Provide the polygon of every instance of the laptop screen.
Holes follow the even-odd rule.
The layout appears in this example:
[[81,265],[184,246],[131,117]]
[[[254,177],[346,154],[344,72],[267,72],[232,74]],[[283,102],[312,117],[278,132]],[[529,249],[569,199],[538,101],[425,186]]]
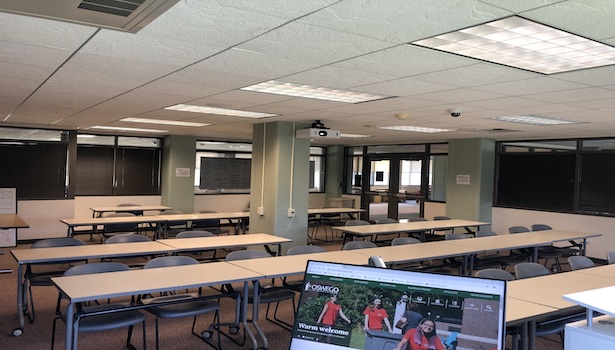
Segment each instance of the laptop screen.
[[400,349],[413,349],[412,344],[420,344],[427,349],[453,349],[504,350],[505,328],[505,315],[504,311],[506,283],[502,281],[370,267],[313,261],[309,261],[307,267],[292,334],[290,350],[335,349],[351,349],[390,350],[400,345]]

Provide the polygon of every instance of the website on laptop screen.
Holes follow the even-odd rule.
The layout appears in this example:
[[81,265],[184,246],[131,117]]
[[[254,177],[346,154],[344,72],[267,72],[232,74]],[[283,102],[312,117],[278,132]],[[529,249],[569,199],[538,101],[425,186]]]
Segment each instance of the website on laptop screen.
[[309,261],[307,266],[293,330],[290,349],[295,350],[329,349],[336,350],[349,348],[354,349],[384,350],[395,349],[449,349],[504,350],[505,328],[504,308],[506,284],[502,281],[370,267],[313,261]]

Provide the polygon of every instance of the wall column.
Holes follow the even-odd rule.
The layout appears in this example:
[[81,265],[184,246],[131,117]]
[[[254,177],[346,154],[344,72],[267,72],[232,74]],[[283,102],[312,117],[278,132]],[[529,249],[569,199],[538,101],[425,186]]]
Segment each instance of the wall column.
[[161,191],[161,204],[186,213],[192,213],[194,210],[194,177],[196,153],[196,137],[192,136],[183,136],[171,135],[164,138],[162,154]]
[[330,146],[326,148],[325,171],[326,176],[325,181],[325,205],[330,205],[329,200],[331,198],[337,198],[342,197],[343,190],[342,185],[343,179],[344,157],[344,146]]
[[491,139],[460,139],[458,140],[449,140],[448,164],[447,171],[446,204],[447,216],[457,219],[462,219],[492,222],[493,191],[494,185],[495,141]]
[[[253,126],[253,144],[251,174],[250,217],[250,233],[268,233],[294,240],[286,249],[292,246],[306,244],[307,240],[308,199],[309,187],[309,139],[295,139],[295,131],[297,127],[304,127],[291,122],[273,122]],[[288,209],[295,209],[295,218],[289,218]],[[261,207],[263,215],[258,214]]]

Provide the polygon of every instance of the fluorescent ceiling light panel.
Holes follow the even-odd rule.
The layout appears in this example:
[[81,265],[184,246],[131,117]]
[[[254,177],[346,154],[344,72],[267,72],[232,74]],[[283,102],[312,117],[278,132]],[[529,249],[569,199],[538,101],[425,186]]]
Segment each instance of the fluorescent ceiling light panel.
[[202,127],[211,125],[212,124],[193,122],[178,121],[168,120],[155,119],[143,118],[138,118],[131,117],[127,118],[123,118],[119,120],[124,122],[141,123],[151,124],[170,125],[177,126],[196,127]]
[[322,87],[298,84],[274,80],[242,88],[240,90],[274,94],[297,97],[310,98],[331,101],[349,103],[357,103],[377,100],[389,98],[394,96],[381,95],[345,90],[341,90]]
[[550,74],[615,64],[615,47],[610,46],[565,32],[554,28],[519,17],[514,16],[492,22],[414,42],[412,44],[457,54],[465,56],[545,74]]
[[419,127],[413,126],[401,125],[399,126],[391,126],[377,127],[380,129],[392,130],[401,131],[415,132],[426,133],[438,133],[456,131],[452,129],[428,128],[430,127]]
[[223,115],[232,116],[250,118],[257,118],[274,117],[278,114],[272,114],[246,111],[230,109],[213,107],[201,106],[193,105],[180,104],[163,108],[167,110],[172,110],[208,114]]
[[343,138],[361,138],[370,137],[370,135],[353,134],[341,133],[340,137],[341,136]]
[[120,127],[104,126],[93,126],[88,129],[106,130],[115,131],[134,132],[155,133],[163,133],[170,132],[167,130],[150,129],[134,128]]
[[583,122],[577,121],[567,120],[548,117],[538,115],[528,114],[530,115],[508,116],[494,117],[490,119],[509,122],[528,124],[543,126],[555,125],[559,125],[578,124]]

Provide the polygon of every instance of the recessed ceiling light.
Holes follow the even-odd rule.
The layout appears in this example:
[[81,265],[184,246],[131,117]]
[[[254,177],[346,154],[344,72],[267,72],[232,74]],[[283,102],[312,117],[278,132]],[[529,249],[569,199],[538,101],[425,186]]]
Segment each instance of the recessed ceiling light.
[[516,16],[507,18],[414,42],[412,44],[457,54],[486,61],[545,74],[550,74],[615,64],[615,47],[610,46],[578,36]]
[[359,138],[370,137],[370,135],[353,134],[341,133],[341,135],[340,136],[344,138]]
[[139,118],[130,117],[128,118],[123,118],[119,120],[124,122],[143,123],[152,124],[171,125],[176,126],[197,127],[202,127],[211,125],[212,124],[193,122],[180,121],[166,120],[159,119]]
[[150,129],[134,128],[120,127],[104,126],[93,126],[88,129],[108,130],[117,131],[134,132],[155,133],[163,133],[170,132],[167,130]]
[[449,132],[456,131],[453,129],[443,129],[437,128],[421,127],[402,125],[400,126],[390,126],[378,127],[379,129],[383,129],[401,131],[417,132],[424,133],[436,133]]
[[315,86],[291,83],[273,80],[242,88],[240,90],[274,94],[289,96],[309,98],[348,103],[357,103],[384,99],[394,97],[392,96],[381,95],[345,90],[341,90]]
[[177,105],[166,107],[163,109],[198,113],[207,114],[211,114],[233,116],[239,117],[254,118],[274,117],[278,114],[272,114],[231,109],[212,107],[192,105],[181,104],[177,104]]
[[562,125],[584,123],[579,121],[567,120],[554,118],[537,115],[529,114],[530,115],[507,116],[494,117],[490,119],[509,122],[528,124],[542,126],[555,125]]

